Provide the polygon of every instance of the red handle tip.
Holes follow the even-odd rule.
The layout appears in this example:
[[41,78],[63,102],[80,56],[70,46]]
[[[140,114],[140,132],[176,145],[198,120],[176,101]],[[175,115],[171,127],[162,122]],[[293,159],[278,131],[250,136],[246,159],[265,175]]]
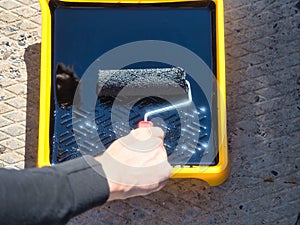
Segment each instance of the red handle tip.
[[146,128],[154,126],[152,125],[154,124],[150,121],[140,121],[138,124],[138,128]]

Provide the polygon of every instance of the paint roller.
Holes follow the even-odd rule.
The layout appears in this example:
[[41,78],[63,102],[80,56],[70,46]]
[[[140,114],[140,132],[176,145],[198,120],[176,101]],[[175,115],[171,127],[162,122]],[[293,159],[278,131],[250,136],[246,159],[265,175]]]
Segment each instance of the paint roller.
[[116,97],[119,95],[129,97],[142,96],[146,97],[153,96],[159,96],[168,99],[172,97],[177,99],[176,102],[170,105],[146,112],[144,116],[144,120],[138,123],[138,127],[148,127],[153,125],[151,121],[148,121],[148,118],[153,115],[168,111],[186,106],[192,103],[192,99],[190,83],[186,79],[186,75],[184,69],[177,67],[172,68],[139,69],[104,70],[99,70],[99,78],[97,88],[98,97]]

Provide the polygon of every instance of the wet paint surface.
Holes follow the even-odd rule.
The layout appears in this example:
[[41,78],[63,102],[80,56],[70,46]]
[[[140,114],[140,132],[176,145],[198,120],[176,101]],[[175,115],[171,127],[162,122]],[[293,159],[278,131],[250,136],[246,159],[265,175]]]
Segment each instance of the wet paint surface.
[[[105,8],[95,8],[68,7],[53,9],[53,71],[57,71],[58,64],[63,62],[79,79],[91,63],[105,52],[120,45],[135,41],[146,40],[161,40],[175,43],[187,48],[195,53],[211,68],[213,64],[213,59],[211,10],[207,8]],[[162,127],[165,131],[165,144],[169,157],[169,161],[173,164],[208,164],[200,160],[206,151],[214,151],[214,146],[207,146],[209,137],[213,132],[211,132],[211,114],[209,104],[201,89],[188,74],[186,78],[190,81],[194,104],[198,107],[196,111],[187,111],[187,116],[183,119],[179,117],[176,109],[156,116],[154,124]],[[68,105],[60,108],[58,103],[61,98],[62,94],[58,95],[57,88],[53,88],[52,117],[53,133],[51,149],[51,163],[57,163],[80,156],[73,132],[72,119],[72,106]],[[98,134],[94,143],[86,143],[85,152],[93,154],[92,149],[96,149],[99,141],[107,148],[117,137],[112,127],[110,116],[113,98],[99,98],[96,104],[95,115]],[[168,103],[162,99],[148,98],[136,103],[131,109],[123,108],[130,111],[129,122],[131,128],[136,128],[139,121],[143,119],[143,115],[146,110],[154,109]],[[130,65],[125,68],[161,68],[170,67],[170,65],[154,62],[144,62]],[[181,123],[188,123],[189,117],[198,117],[200,125],[193,125],[185,130],[181,129]],[[92,124],[82,124],[82,138],[89,133]],[[193,142],[197,142],[197,147],[186,157],[185,152],[189,150],[189,145]],[[126,135],[129,131],[122,128],[122,124],[115,124],[120,134]],[[53,87],[56,87],[56,72],[53,72]],[[195,132],[199,132],[199,137],[194,140]],[[179,142],[181,136],[185,137]],[[103,152],[106,149],[98,149]]]

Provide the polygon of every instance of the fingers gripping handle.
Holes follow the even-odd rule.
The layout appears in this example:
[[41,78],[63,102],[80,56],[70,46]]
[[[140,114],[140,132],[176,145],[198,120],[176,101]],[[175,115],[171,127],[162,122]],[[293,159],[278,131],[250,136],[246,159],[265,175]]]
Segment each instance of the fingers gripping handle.
[[152,125],[154,124],[150,121],[140,121],[138,124],[138,128],[146,128],[154,126]]

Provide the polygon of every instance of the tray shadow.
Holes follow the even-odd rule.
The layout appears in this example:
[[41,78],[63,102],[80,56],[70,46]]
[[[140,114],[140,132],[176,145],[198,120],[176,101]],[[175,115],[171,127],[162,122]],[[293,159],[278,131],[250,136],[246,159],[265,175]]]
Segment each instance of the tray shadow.
[[36,167],[37,160],[38,144],[38,135],[39,113],[39,96],[40,84],[39,86],[40,80],[40,56],[41,44],[37,43],[26,47],[24,55],[24,60],[26,65],[27,75],[27,95],[26,118],[26,128],[25,151],[25,168]]

